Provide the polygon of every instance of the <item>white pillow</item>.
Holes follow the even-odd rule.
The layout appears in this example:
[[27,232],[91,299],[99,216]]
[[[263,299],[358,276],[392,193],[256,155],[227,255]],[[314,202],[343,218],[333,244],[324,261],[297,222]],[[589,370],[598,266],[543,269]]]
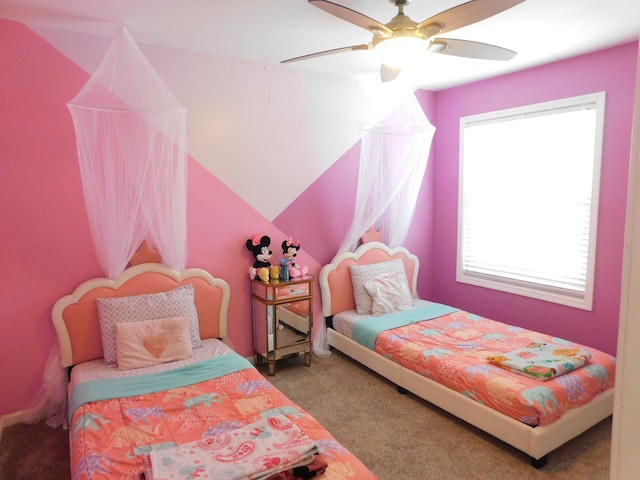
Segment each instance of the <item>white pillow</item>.
[[188,358],[193,355],[189,331],[189,319],[185,316],[150,320],[131,323],[119,323],[115,325],[116,352],[118,369],[125,370],[155,365]]
[[189,319],[189,329],[192,348],[197,348],[202,346],[199,329],[198,317],[194,301],[195,296],[193,285],[187,284],[165,292],[124,297],[102,298],[96,299],[99,317],[104,360],[108,363],[116,363],[115,327],[116,323],[129,323],[162,318],[185,316]]
[[371,297],[367,292],[364,286],[366,282],[386,273],[401,273],[406,276],[404,262],[399,258],[388,261],[364,265],[350,265],[349,267],[352,281],[354,298],[357,314],[372,314],[372,301]]
[[405,273],[396,272],[384,274],[366,282],[364,286],[367,292],[371,296],[372,302],[372,315],[378,316],[406,310],[413,306],[413,301]]

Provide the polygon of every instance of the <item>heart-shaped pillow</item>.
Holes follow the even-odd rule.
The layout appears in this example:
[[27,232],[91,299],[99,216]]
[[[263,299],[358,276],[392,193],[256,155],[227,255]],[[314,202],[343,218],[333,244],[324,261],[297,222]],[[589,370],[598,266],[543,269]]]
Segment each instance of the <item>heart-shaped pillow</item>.
[[144,336],[143,340],[143,344],[144,348],[156,358],[159,358],[167,348],[169,341],[169,337],[167,332],[161,332],[155,335],[151,333]]

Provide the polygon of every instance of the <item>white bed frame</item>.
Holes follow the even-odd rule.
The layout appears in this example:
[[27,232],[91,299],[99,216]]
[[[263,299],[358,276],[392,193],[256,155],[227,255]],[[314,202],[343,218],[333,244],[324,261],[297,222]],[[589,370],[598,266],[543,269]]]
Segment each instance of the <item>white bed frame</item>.
[[[495,411],[488,407],[393,362],[328,327],[327,336],[328,344],[396,384],[399,389],[405,389],[474,426],[490,434],[530,456],[532,465],[538,469],[547,463],[547,454],[611,415],[613,410],[613,388],[601,393],[588,404],[570,410],[552,424],[532,427]],[[319,283],[322,293],[323,315],[328,319],[340,311],[346,310],[344,292],[352,287],[348,264],[369,264],[400,257],[408,267],[407,274],[412,293],[416,298],[416,282],[419,263],[417,258],[402,247],[390,248],[380,242],[371,242],[362,245],[355,251],[338,254],[330,263],[322,268],[319,277]],[[333,302],[336,288],[340,290],[340,301]],[[350,308],[356,308],[352,299]]]

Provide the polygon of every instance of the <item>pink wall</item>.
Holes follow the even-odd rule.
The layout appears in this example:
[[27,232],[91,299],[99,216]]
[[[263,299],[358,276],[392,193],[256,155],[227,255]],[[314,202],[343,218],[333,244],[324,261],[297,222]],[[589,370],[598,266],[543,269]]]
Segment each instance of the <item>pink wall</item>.
[[[40,386],[41,376],[51,345],[55,338],[50,313],[56,299],[70,292],[82,281],[102,274],[95,256],[85,208],[72,123],[66,104],[88,80],[88,75],[22,24],[0,19],[0,63],[3,67],[0,117],[2,162],[0,181],[0,227],[5,234],[0,237],[3,264],[8,270],[0,279],[0,291],[3,315],[0,319],[0,379],[5,387],[0,398],[0,415],[23,410]],[[252,355],[248,268],[254,259],[244,245],[247,238],[258,232],[269,235],[274,243],[274,261],[282,253],[275,247],[290,235],[275,227],[193,159],[188,160],[188,267],[198,266],[229,282],[231,289],[228,330],[229,340],[242,355]],[[299,263],[307,265],[312,273],[321,267],[304,250],[298,255]],[[315,311],[320,311],[318,294]]]
[[83,201],[72,123],[65,104],[81,87],[86,79],[83,73],[21,24],[0,20],[0,64],[2,68],[0,120],[1,165],[0,186],[0,250],[5,274],[0,276],[0,292],[2,307],[0,322],[0,376],[3,386],[0,414],[21,410],[40,384],[40,376],[55,334],[49,317],[53,300],[82,280],[100,273],[92,247],[88,223]]
[[[440,92],[437,96],[437,115],[435,183],[435,221],[432,272],[435,283],[434,300],[455,305],[498,320],[505,321],[590,345],[611,353],[616,352],[627,185],[637,48],[636,42],[626,45],[506,76]],[[457,231],[459,131],[459,118],[463,116],[590,93],[606,91],[606,110],[600,198],[594,307],[592,312],[585,311],[455,282]]]

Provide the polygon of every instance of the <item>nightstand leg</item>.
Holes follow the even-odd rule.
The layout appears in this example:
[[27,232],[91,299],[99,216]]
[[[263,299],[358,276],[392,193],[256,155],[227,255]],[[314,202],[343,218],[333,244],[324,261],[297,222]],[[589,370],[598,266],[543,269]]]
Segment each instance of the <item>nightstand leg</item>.
[[305,358],[304,366],[309,367],[311,363],[311,352],[304,352]]
[[275,361],[268,361],[268,374],[271,376],[275,375]]

